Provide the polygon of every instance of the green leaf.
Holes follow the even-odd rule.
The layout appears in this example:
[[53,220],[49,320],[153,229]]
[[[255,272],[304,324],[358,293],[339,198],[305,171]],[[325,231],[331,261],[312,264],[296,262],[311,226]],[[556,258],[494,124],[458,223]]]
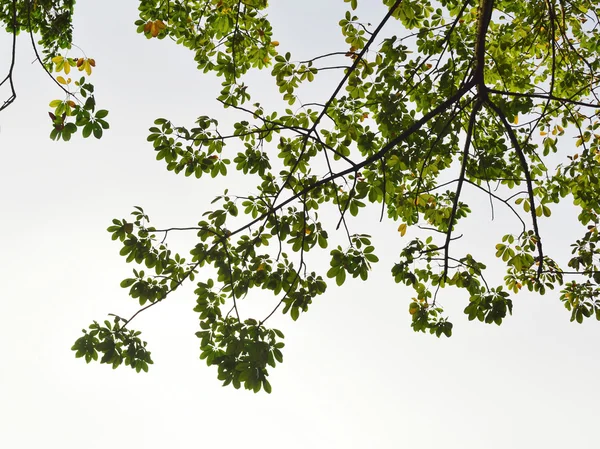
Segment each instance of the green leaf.
[[346,274],[345,270],[341,269],[343,270],[339,270],[336,275],[336,283],[339,287],[340,286],[345,282],[346,278]]

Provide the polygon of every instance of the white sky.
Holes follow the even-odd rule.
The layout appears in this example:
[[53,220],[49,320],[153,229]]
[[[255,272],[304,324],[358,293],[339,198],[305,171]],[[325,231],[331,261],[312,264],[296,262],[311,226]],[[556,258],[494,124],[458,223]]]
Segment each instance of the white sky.
[[[296,323],[277,315],[271,324],[285,332],[284,363],[271,371],[272,395],[221,387],[214,369],[198,359],[197,319],[192,289],[188,287],[136,319],[133,327],[142,331],[156,362],[148,374],[137,374],[125,366],[113,371],[107,365],[86,364],[69,350],[82,328],[112,312],[126,316],[138,309],[118,283],[132,272],[105,230],[113,217],[126,217],[134,205],[143,205],[156,227],[194,225],[214,195],[231,185],[232,180],[190,179],[167,172],[145,140],[153,119],[163,117],[188,125],[199,115],[214,115],[224,124],[229,120],[214,100],[220,83],[197,72],[190,53],[168,41],[147,40],[134,32],[135,2],[106,1],[77,3],[75,42],[98,62],[93,80],[100,108],[109,108],[111,129],[102,140],[74,138],[70,143],[49,141],[48,102],[61,94],[34,63],[25,34],[20,39],[16,74],[18,101],[0,116],[0,236],[3,245],[0,260],[0,447],[15,449],[39,447],[96,449],[109,447],[178,448],[198,447],[297,448],[416,448],[421,449],[596,448],[600,397],[595,381],[600,369],[597,350],[600,327],[594,320],[574,325],[554,292],[542,297],[523,294],[515,297],[515,314],[500,327],[468,322],[462,312],[467,300],[463,293],[443,291],[442,301],[455,325],[451,340],[412,333],[408,309],[412,292],[395,284],[389,273],[404,240],[394,231],[398,224],[355,220],[355,230],[374,234],[381,259],[368,282],[350,281],[341,289],[332,285]],[[270,15],[282,51],[291,50],[298,59],[341,48],[338,24],[343,2],[304,1],[276,5]],[[490,221],[486,198],[477,197],[475,204],[484,211],[465,229],[472,237],[455,244],[476,248],[486,241],[490,251],[511,220]],[[567,255],[574,212],[565,206],[542,224],[546,247]],[[8,60],[9,38],[0,37],[0,68],[3,74]],[[255,100],[274,101],[268,86],[257,88],[249,81]],[[381,8],[374,0],[371,21],[380,16]],[[332,83],[341,75],[330,74]]]

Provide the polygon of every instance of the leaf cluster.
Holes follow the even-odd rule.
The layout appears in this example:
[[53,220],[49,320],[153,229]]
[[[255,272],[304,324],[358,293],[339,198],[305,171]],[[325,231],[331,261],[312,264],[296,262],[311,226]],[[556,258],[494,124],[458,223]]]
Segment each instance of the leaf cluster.
[[[514,296],[524,290],[544,294],[557,288],[573,322],[600,315],[599,284],[600,150],[600,6],[592,0],[534,2],[499,0],[463,1],[383,0],[385,14],[375,26],[359,20],[365,1],[347,0],[338,25],[344,44],[335,51],[300,60],[274,40],[265,0],[140,1],[137,31],[149,39],[169,38],[192,51],[199,70],[220,77],[223,84],[216,101],[245,116],[225,131],[216,118],[201,114],[190,127],[159,117],[150,128],[148,137],[156,156],[171,172],[201,179],[235,175],[246,184],[246,191],[235,194],[227,190],[216,198],[196,226],[155,229],[141,208],[134,209],[132,222],[116,218],[108,229],[126,261],[138,265],[121,284],[143,308],[117,329],[120,333],[139,312],[163,302],[185,282],[201,275],[195,291],[201,358],[217,368],[219,380],[238,388],[271,391],[267,370],[282,361],[283,333],[264,324],[279,310],[296,321],[325,290],[329,278],[339,287],[354,278],[366,279],[379,257],[368,233],[355,231],[357,217],[365,217],[377,210],[380,218],[398,222],[397,242],[408,236],[390,272],[395,280],[412,290],[408,309],[414,331],[450,337],[454,329],[438,299],[447,286],[467,297],[464,312],[469,320],[498,325],[513,312]],[[51,57],[44,62],[62,74],[55,79],[67,97],[52,102],[52,138],[68,140],[80,126],[83,135],[100,137],[107,127],[106,110],[96,110],[93,87],[85,77],[74,83],[67,77],[72,68],[90,75],[93,59],[62,56],[56,49],[70,47],[70,33],[58,36],[42,30],[56,18],[45,12],[28,13],[20,4],[17,15],[30,14],[31,26],[19,21],[19,29],[36,31],[55,40],[43,44]],[[482,211],[467,204],[465,191],[488,200],[494,217],[498,208],[513,221],[502,240],[471,254],[459,248],[465,221],[480,220]],[[554,205],[573,199],[583,235],[573,241],[571,257],[565,261],[553,259],[541,222],[555,218]],[[254,98],[261,88],[247,84],[249,71],[268,69],[283,105],[270,111]],[[197,239],[187,258],[172,253],[165,242],[175,232],[193,232]],[[249,319],[244,301],[255,295],[275,297],[272,309],[264,316]],[[306,99],[306,85],[327,80],[322,73],[338,74],[338,82],[324,98]],[[101,328],[95,327],[77,342],[77,354],[93,360]],[[2,2],[0,21],[10,30],[16,28],[9,2]],[[495,283],[486,275],[489,264],[503,267],[504,275]],[[314,255],[331,246],[327,267],[320,269]],[[116,332],[106,326],[102,339]],[[55,2],[61,12],[70,4]]]

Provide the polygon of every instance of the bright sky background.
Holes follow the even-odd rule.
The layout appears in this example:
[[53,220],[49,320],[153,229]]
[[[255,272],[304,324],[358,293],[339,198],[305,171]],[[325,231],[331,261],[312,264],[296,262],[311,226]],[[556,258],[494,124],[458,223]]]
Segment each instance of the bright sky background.
[[[18,101],[0,116],[0,236],[2,243],[0,262],[0,447],[15,449],[43,447],[64,449],[196,447],[245,448],[413,448],[420,449],[597,448],[599,357],[600,324],[591,320],[582,325],[572,324],[555,291],[543,297],[524,294],[515,297],[515,314],[500,327],[468,321],[462,313],[468,298],[451,290],[443,292],[442,302],[455,325],[452,339],[440,339],[411,331],[408,308],[412,291],[394,284],[389,271],[404,241],[395,230],[398,223],[378,223],[374,217],[355,222],[355,230],[374,234],[381,259],[368,282],[350,281],[342,288],[330,287],[295,324],[286,316],[276,316],[271,324],[286,333],[284,363],[271,371],[272,395],[220,387],[215,370],[199,360],[198,321],[190,286],[136,319],[135,326],[148,342],[155,363],[147,374],[95,364],[87,365],[69,349],[84,327],[112,312],[127,316],[138,308],[118,283],[132,272],[105,230],[113,217],[126,218],[134,205],[143,206],[156,227],[195,225],[213,197],[227,186],[236,189],[231,180],[190,179],[167,172],[146,141],[147,129],[156,117],[166,117],[180,124],[191,124],[198,115],[215,115],[224,125],[229,119],[215,101],[220,82],[196,71],[191,53],[169,41],[149,41],[135,33],[136,2],[105,1],[77,3],[74,41],[98,62],[93,76],[99,107],[110,109],[111,130],[100,140],[75,138],[69,143],[49,141],[48,101],[62,96],[33,60],[26,34],[20,37],[16,75]],[[291,50],[297,60],[344,47],[337,24],[345,9],[341,1],[274,2],[270,17],[283,51]],[[472,196],[482,211],[464,230],[470,237],[455,244],[476,248],[486,241],[490,252],[510,220],[490,220],[486,198]],[[553,219],[542,222],[546,248],[568,255],[574,220],[572,209],[555,209]],[[275,101],[271,89],[248,82],[256,100]],[[3,76],[9,59],[9,38],[1,36],[0,67]],[[374,21],[383,14],[378,1],[368,11]],[[331,73],[331,84],[342,74]]]

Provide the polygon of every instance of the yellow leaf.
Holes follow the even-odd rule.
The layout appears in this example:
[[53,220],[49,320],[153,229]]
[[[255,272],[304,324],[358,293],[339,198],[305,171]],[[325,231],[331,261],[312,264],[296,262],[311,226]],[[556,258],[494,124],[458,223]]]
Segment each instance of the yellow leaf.
[[85,71],[89,77],[90,74],[91,76],[92,69],[95,65],[95,61],[94,60],[90,58],[86,59],[80,57],[77,61],[76,66],[78,67],[79,71]]
[[55,79],[61,84],[66,85],[67,83],[67,81],[61,76],[59,76]]
[[412,315],[416,313],[420,308],[418,303],[416,302],[412,302],[409,307],[409,313]]
[[281,44],[277,41],[272,41],[271,44],[272,46],[276,47],[280,45]]
[[262,263],[258,266],[257,271],[263,271],[265,269],[265,265],[266,264]]
[[69,63],[68,62],[64,64],[63,69],[66,75],[67,73],[67,76],[70,72],[71,67]]
[[161,30],[162,30],[167,27],[166,26],[161,20],[157,20],[153,22],[152,21],[150,28],[151,35],[154,37],[157,37]]
[[547,132],[541,131],[540,134],[540,136],[546,136],[547,134]]
[[402,237],[403,236],[406,234],[407,226],[405,223],[403,223],[398,227],[398,231]]
[[59,106],[62,102],[62,101],[57,99],[52,101],[49,104],[50,107],[55,108]]
[[53,63],[58,64],[64,60],[63,56],[59,55],[56,56],[52,58],[52,60]]
[[515,118],[513,122],[514,124],[518,124],[519,118],[518,120],[518,116],[515,116]]

